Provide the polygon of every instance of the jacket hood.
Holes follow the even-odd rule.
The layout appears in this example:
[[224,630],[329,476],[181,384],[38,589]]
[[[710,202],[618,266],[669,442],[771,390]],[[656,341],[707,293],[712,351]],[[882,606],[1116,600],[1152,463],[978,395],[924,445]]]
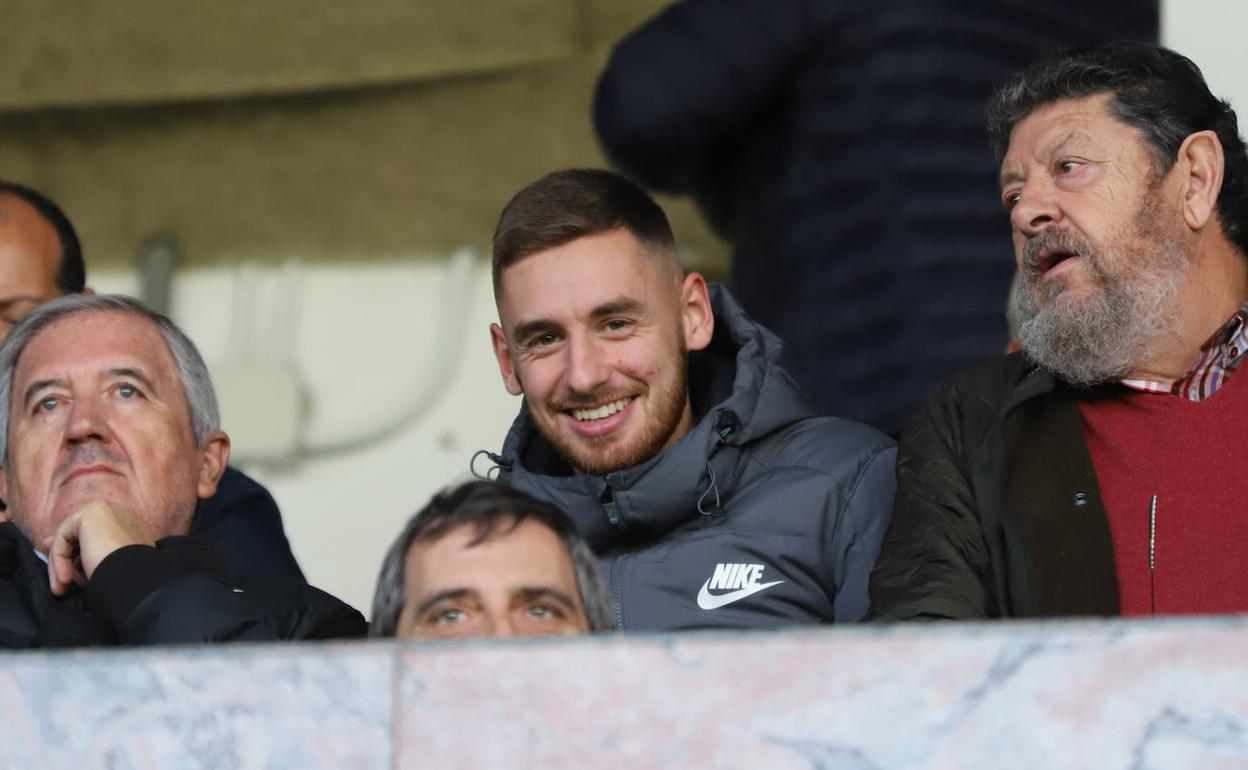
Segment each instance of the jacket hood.
[[598,552],[634,539],[652,539],[704,514],[716,513],[721,498],[729,497],[738,474],[734,471],[743,447],[793,423],[817,414],[791,377],[778,365],[783,344],[772,332],[752,321],[724,286],[710,284],[710,296],[715,319],[714,337],[706,349],[689,354],[689,391],[695,422],[689,433],[661,453],[637,465],[602,476],[576,475],[534,428],[524,404],[507,435],[499,462],[502,477],[513,485],[560,506],[574,518],[582,534]]

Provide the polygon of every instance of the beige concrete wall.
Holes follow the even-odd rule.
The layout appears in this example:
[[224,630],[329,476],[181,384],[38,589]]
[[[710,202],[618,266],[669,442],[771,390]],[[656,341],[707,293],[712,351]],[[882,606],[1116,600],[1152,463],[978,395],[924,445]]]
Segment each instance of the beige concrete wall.
[[[8,41],[0,50],[0,173],[49,191],[80,226],[92,265],[127,266],[142,241],[157,230],[175,233],[190,265],[297,257],[317,261],[366,260],[444,254],[464,243],[485,246],[499,208],[516,189],[546,171],[569,165],[602,165],[589,117],[592,88],[612,42],[660,8],[664,0],[376,0],[361,4],[291,1],[170,4],[147,0],[45,2],[38,0],[0,0]],[[669,202],[680,238],[698,266],[723,270],[727,249],[710,235],[690,205]]]

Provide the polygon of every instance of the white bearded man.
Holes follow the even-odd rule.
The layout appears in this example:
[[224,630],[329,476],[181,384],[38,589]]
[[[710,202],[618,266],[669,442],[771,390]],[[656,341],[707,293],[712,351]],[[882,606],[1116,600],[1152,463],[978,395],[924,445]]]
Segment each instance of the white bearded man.
[[1248,403],[1248,376],[1237,374],[1248,348],[1248,160],[1230,105],[1212,95],[1194,63],[1167,49],[1143,43],[1117,43],[1040,60],[1003,87],[990,105],[989,132],[1001,161],[1001,196],[1012,226],[1019,279],[1010,299],[1022,352],[963,374],[937,393],[901,437],[896,508],[871,585],[873,616],[886,619],[1211,613],[1248,611],[1248,518],[1242,514],[1248,479],[1240,445]]

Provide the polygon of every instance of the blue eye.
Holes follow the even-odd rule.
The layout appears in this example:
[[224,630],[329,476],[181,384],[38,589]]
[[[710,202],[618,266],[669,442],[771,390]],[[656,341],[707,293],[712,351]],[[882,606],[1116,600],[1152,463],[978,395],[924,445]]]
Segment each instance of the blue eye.
[[139,395],[138,389],[131,385],[125,384],[121,384],[117,389],[118,396],[124,399],[131,399]]
[[52,411],[57,408],[59,401],[58,399],[49,397],[38,402],[38,409],[42,411]]
[[457,608],[449,608],[438,613],[435,619],[436,623],[454,623],[464,619],[466,615],[463,611]]
[[527,610],[528,614],[533,617],[543,619],[551,619],[557,617],[558,613],[551,607],[544,604],[536,604],[528,606]]

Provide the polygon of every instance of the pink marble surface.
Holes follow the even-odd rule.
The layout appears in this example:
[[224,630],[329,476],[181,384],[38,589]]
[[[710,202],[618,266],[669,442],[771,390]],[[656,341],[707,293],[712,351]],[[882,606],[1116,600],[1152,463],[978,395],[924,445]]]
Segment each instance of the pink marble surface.
[[604,640],[525,645],[424,648],[404,650],[398,719],[399,768],[811,768],[861,770],[880,768],[1248,768],[1248,624],[1223,620],[1197,622],[912,627],[889,629],[832,629],[776,634],[634,638],[626,644]]
[[0,767],[27,770],[129,770],[305,768],[389,768],[394,654],[390,646],[361,643],[326,645],[311,644],[241,645],[197,649],[171,648],[117,652],[15,653],[0,656]]
[[606,637],[541,641],[410,644],[367,642],[0,655],[0,769],[44,770],[390,768],[714,768],[860,770],[891,768],[1094,768],[1100,769],[1248,768],[1248,617],[1149,622],[908,626],[809,629],[779,633]]

